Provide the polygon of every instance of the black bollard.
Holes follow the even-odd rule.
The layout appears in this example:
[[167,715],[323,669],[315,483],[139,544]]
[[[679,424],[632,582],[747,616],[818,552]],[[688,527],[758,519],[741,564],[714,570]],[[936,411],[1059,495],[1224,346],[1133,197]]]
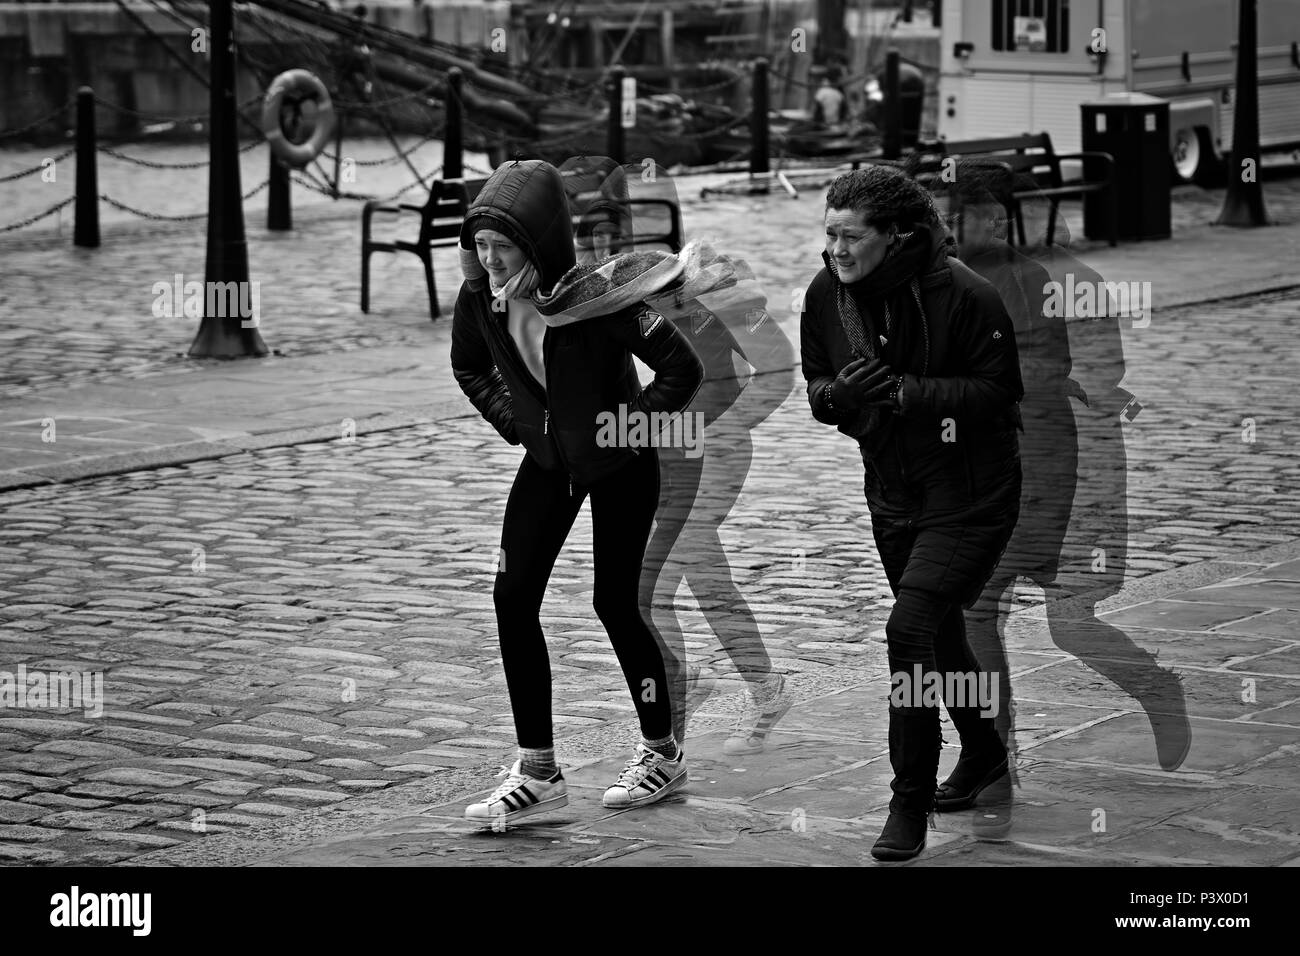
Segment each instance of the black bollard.
[[260,319],[242,315],[242,303],[259,301],[250,282],[241,190],[237,127],[236,72],[232,0],[212,0],[210,7],[210,149],[208,223],[205,269],[205,291],[204,316],[187,355],[197,358],[231,358],[266,355],[269,351],[256,327]]
[[292,231],[291,193],[290,170],[271,150],[269,172],[269,196],[267,218],[267,229],[274,231]]
[[77,95],[76,154],[74,241],[75,246],[94,248],[100,246],[96,158],[95,105],[93,91],[88,87],[81,87]]
[[[1238,227],[1254,227],[1268,224],[1260,180],[1260,154],[1258,108],[1257,45],[1257,15],[1256,0],[1240,0],[1237,50],[1236,101],[1233,119],[1233,143],[1224,204],[1216,224]],[[1254,175],[1246,182],[1243,177],[1245,159],[1252,161]]]
[[769,112],[768,59],[758,58],[754,63],[751,95],[752,99],[750,172],[751,176],[761,175],[765,177],[770,174],[769,155]]
[[442,179],[447,180],[463,178],[463,71],[458,67],[453,67],[448,71],[447,82],[447,96],[445,114],[444,149]]
[[900,74],[900,55],[898,50],[890,48],[887,52],[883,87],[884,113],[882,153],[884,159],[898,159],[901,155],[901,144],[902,112]]
[[606,154],[618,165],[624,164],[624,131],[622,125],[622,89],[625,70],[620,66],[615,66],[610,69],[606,82],[609,107],[609,118],[607,130],[607,143]]

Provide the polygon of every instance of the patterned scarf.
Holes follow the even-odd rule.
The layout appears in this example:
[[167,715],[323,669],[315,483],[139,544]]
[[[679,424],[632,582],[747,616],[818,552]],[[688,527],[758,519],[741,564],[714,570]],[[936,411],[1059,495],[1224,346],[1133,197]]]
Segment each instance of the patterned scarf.
[[[867,276],[850,284],[840,281],[834,260],[823,253],[827,267],[837,280],[835,286],[837,313],[855,358],[874,359],[881,355],[896,333],[895,318],[889,304],[889,297],[903,284],[909,285],[916,308],[924,343],[920,375],[928,371],[929,349],[928,321],[921,303],[918,277],[930,258],[933,237],[929,230],[922,229],[900,234],[880,264]],[[881,406],[869,406],[860,410],[852,421],[846,424],[846,432],[861,442],[868,453],[874,455],[889,437],[894,416]],[[857,302],[859,297],[870,302],[877,302],[884,321],[884,333],[879,335],[879,351],[868,333]],[[897,333],[905,334],[900,326]]]

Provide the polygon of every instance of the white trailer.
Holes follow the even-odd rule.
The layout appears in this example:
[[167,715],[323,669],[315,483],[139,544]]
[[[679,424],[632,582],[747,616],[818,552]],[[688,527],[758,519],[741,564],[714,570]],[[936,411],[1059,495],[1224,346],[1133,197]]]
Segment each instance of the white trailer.
[[[1236,0],[942,0],[938,134],[952,140],[1048,132],[1059,152],[1075,152],[1081,148],[1080,104],[1115,93],[1141,92],[1170,101],[1170,154],[1178,178],[1210,183],[1221,174],[1232,143],[1238,6]],[[1257,0],[1258,24],[1259,129],[1262,151],[1300,151],[1300,0]]]

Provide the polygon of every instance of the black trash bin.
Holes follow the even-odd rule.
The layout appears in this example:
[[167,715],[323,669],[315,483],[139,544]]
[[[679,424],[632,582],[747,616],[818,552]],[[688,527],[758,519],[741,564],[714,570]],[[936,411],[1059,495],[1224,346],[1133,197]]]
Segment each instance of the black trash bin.
[[[1107,152],[1113,156],[1119,238],[1127,239],[1148,239],[1169,238],[1171,234],[1171,191],[1169,140],[1169,101],[1141,93],[1119,93],[1082,105],[1082,150]],[[1084,234],[1091,239],[1109,237],[1110,208],[1104,195],[1095,192],[1084,195]],[[1085,179],[1102,175],[1095,160],[1084,159]]]

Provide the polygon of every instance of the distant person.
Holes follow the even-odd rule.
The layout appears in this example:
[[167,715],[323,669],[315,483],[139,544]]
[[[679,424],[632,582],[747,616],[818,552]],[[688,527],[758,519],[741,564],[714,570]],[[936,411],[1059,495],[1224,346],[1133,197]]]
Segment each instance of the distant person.
[[848,107],[843,93],[833,84],[828,76],[823,76],[814,95],[813,121],[829,130],[842,127],[848,120]]
[[[567,786],[556,760],[553,739],[551,669],[539,612],[552,569],[586,497],[592,498],[594,611],[607,632],[625,678],[643,738],[602,802],[610,810],[637,807],[658,801],[687,782],[685,755],[674,735],[663,653],[639,610],[639,584],[643,558],[659,496],[656,449],[627,440],[603,441],[601,419],[680,412],[698,390],[703,375],[699,361],[675,327],[634,297],[586,304],[581,319],[559,320],[544,304],[567,288],[563,280],[577,274],[572,223],[560,172],[548,163],[532,159],[498,167],[468,209],[460,235],[465,280],[458,294],[452,331],[451,364],[458,383],[478,411],[508,442],[525,448],[506,506],[493,594],[502,660],[520,752],[501,787],[466,809],[467,820],[482,824],[503,823],[568,804]],[[654,381],[643,389],[632,366],[636,354],[655,372]]]

